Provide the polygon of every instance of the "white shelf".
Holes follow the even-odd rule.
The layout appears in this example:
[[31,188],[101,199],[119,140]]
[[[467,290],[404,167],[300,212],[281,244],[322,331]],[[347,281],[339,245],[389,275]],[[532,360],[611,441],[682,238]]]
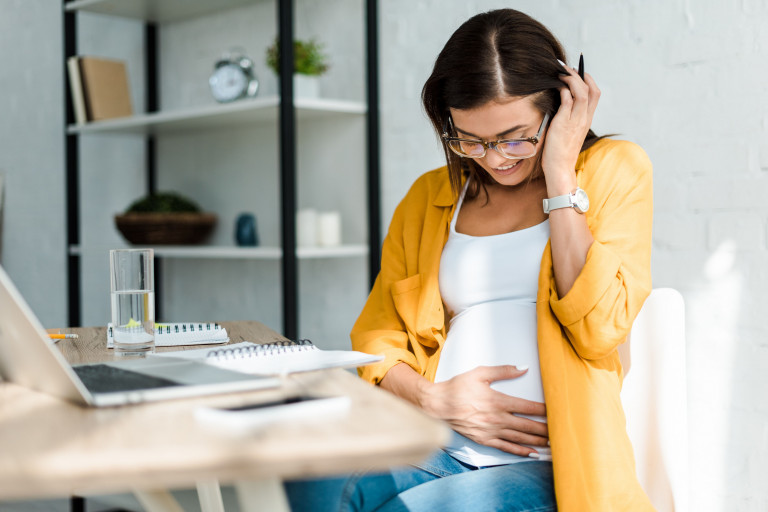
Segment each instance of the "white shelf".
[[[81,124],[68,125],[67,133],[72,134],[125,133],[151,134],[226,127],[249,124],[276,123],[278,119],[279,97],[274,96],[261,98],[245,99],[226,104],[216,104],[133,116]],[[296,98],[295,104],[298,121],[310,119],[342,115],[359,115],[367,113],[367,109],[365,103],[342,100],[324,99],[308,99]]]
[[153,246],[156,257],[186,259],[192,258],[205,259],[252,259],[279,260],[282,256],[282,250],[278,247],[242,247],[220,246]]
[[[279,260],[283,253],[281,247],[245,247],[223,246],[153,246],[156,257],[184,259],[226,259]],[[343,245],[335,247],[301,247],[297,249],[297,259],[316,259],[364,256],[368,254],[368,245],[361,244],[359,245]],[[82,255],[82,250],[80,246],[71,246],[69,252],[73,255]]]
[[76,0],[65,5],[65,11],[82,11],[137,19],[160,23],[176,21],[255,3],[255,0]]
[[297,259],[304,259],[340,258],[347,257],[364,256],[368,254],[370,248],[366,245],[342,245],[335,247],[301,247],[297,248]]

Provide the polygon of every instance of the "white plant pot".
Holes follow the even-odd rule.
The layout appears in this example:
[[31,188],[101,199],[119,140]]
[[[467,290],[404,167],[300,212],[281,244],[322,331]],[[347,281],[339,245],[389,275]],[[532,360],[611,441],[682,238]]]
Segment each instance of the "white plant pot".
[[302,74],[294,74],[293,80],[294,90],[294,96],[300,98],[319,98],[320,96],[319,76],[314,76]]

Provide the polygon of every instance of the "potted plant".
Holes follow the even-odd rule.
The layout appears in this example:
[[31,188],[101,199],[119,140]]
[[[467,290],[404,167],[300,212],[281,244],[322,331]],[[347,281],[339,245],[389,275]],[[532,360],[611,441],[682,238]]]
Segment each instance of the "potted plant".
[[[319,97],[319,77],[329,69],[328,55],[324,53],[324,45],[313,39],[308,40],[295,40],[293,44],[294,58],[294,94],[298,97]],[[267,64],[276,74],[280,74],[280,47],[278,37],[267,49]]]
[[128,208],[125,213],[115,216],[115,222],[118,229],[130,243],[142,245],[164,245],[195,244],[204,241],[214,228],[217,219],[215,214],[201,212],[199,206],[192,201],[178,194],[170,192],[160,192],[148,195],[133,202]]

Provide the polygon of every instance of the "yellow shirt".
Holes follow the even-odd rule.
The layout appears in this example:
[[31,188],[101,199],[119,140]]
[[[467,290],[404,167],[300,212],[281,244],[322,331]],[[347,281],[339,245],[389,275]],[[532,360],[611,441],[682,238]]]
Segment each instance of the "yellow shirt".
[[[625,341],[633,322],[651,288],[652,166],[644,151],[633,143],[603,139],[579,155],[576,168],[577,181],[591,199],[586,219],[594,240],[583,268],[569,292],[561,299],[556,293],[550,244],[546,247],[541,262],[537,300],[538,347],[552,450],[555,490],[560,512],[648,510],[654,509],[636,479],[632,448],[626,433],[625,419],[620,399],[622,372],[617,346]],[[382,249],[382,267],[365,306],[351,333],[353,349],[386,356],[382,362],[360,369],[361,377],[378,384],[391,367],[403,361],[429,380],[433,381],[447,325],[438,283],[438,266],[455,205],[446,167],[426,173],[416,181],[395,212]]]

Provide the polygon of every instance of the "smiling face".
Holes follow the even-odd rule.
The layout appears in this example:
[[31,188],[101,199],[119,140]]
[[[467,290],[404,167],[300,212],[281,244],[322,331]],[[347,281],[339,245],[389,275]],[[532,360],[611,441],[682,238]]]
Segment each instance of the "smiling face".
[[[502,139],[527,138],[536,135],[544,116],[534,105],[531,97],[518,97],[500,101],[493,101],[476,108],[462,110],[450,108],[450,113],[457,136],[470,139],[480,139],[486,142]],[[493,149],[488,149],[484,157],[474,159],[496,183],[506,186],[513,186],[523,183],[538,170],[539,155],[543,148],[544,135],[543,133],[536,149],[536,155],[530,158],[520,159],[508,159]]]

